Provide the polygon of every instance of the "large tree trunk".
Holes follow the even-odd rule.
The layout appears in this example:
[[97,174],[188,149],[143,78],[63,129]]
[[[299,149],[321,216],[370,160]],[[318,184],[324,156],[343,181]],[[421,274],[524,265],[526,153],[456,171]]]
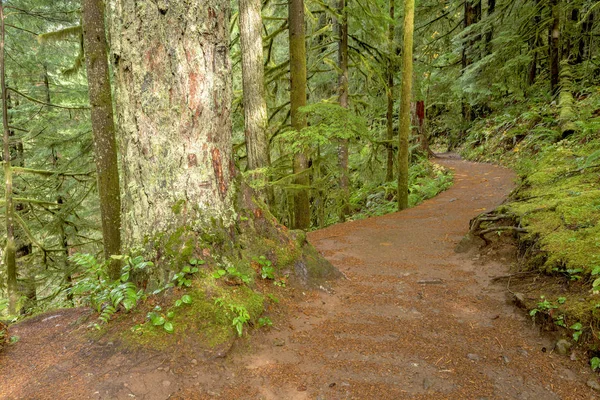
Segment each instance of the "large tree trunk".
[[400,113],[399,143],[398,162],[398,209],[401,210],[408,208],[409,176],[409,140],[411,113],[411,105],[413,74],[413,44],[414,22],[414,0],[404,0],[404,31],[403,54],[403,64],[402,83]]
[[395,0],[389,0],[389,11],[390,21],[388,29],[389,53],[389,58],[387,66],[387,88],[386,95],[387,93],[386,133],[387,144],[386,142],[387,152],[386,181],[391,182],[394,178],[394,159],[393,141],[394,137],[393,115],[394,99],[394,80],[395,66],[393,61],[396,54],[394,37],[395,27]]
[[[347,109],[349,105],[348,56],[348,23],[346,7],[346,0],[339,0],[338,10],[341,15],[341,20],[339,24],[338,63],[340,71],[338,80],[339,88],[339,102],[340,106]],[[349,201],[350,193],[350,187],[348,165],[349,158],[348,149],[349,143],[348,139],[341,139],[338,149],[338,162],[340,170],[340,185],[342,200],[342,206],[339,219],[343,222],[350,213]]]
[[[267,135],[268,117],[265,93],[264,78],[262,32],[261,0],[239,0],[239,17],[242,71],[244,117],[248,170],[266,169],[270,164],[269,148]],[[262,189],[263,198],[272,204],[272,192],[267,189]]]
[[111,48],[116,76],[116,106],[122,157],[123,185],[123,227],[125,248],[144,247],[147,252],[155,251],[160,259],[163,242],[183,240],[183,230],[211,236],[209,230],[232,226],[235,218],[233,203],[235,170],[232,159],[230,110],[231,106],[231,81],[228,42],[229,3],[216,0],[197,2],[176,1],[166,2],[124,0],[113,3],[111,34]]
[[[306,87],[307,83],[305,35],[304,20],[304,0],[290,0],[288,7],[289,35],[290,70],[290,91],[292,127],[298,131],[306,127],[306,119],[299,113],[298,109],[306,105]],[[294,197],[294,216],[293,227],[299,229],[308,229],[310,225],[310,205],[308,188],[310,184],[308,172],[308,162],[305,154],[301,152],[294,155],[293,172],[296,177],[295,184],[299,186]]]
[[[111,21],[112,53],[116,75],[116,109],[122,153],[124,245],[129,249],[141,249],[144,256],[161,268],[154,268],[151,280],[166,281],[171,271],[177,271],[193,257],[248,261],[255,256],[287,251],[286,262],[293,263],[306,253],[296,246],[307,244],[302,240],[294,241],[283,227],[279,226],[270,214],[254,202],[251,191],[237,178],[232,156],[231,121],[230,115],[232,95],[229,50],[229,3],[218,0],[191,2],[181,0],[155,3],[151,0],[123,0],[113,3]],[[311,260],[292,266],[304,265],[303,277],[340,275],[312,250]],[[142,285],[147,277],[143,276],[135,280]]]
[[[82,24],[89,93],[97,175],[105,259],[110,261],[110,256],[120,254],[121,240],[120,232],[121,226],[121,205],[118,166],[112,103],[112,97],[107,56],[108,47],[105,34],[104,9],[104,0],[82,0]],[[117,260],[112,260],[109,264],[109,276],[114,280],[118,279],[120,272],[120,266]]]

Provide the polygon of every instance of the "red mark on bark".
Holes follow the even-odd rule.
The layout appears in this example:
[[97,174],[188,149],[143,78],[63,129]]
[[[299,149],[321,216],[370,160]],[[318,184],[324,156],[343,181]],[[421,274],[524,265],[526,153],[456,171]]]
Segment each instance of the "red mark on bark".
[[218,148],[214,148],[212,151],[212,161],[218,187],[222,198],[224,198],[227,192],[227,184],[224,177],[223,172],[223,168],[221,154]]
[[261,218],[263,214],[262,215],[262,210],[260,208],[256,208],[255,210],[254,208],[254,214],[256,218]]
[[190,168],[195,167],[198,165],[197,162],[197,158],[196,154],[188,154],[187,159],[188,157],[188,167]]
[[237,175],[236,171],[235,164],[232,159],[230,159],[229,164],[229,168],[230,176],[232,177],[236,177]]

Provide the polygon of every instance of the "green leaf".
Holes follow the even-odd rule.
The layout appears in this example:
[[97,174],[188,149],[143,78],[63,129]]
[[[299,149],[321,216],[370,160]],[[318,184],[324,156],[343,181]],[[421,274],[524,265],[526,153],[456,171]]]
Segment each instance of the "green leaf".
[[178,299],[177,301],[176,299],[175,305],[176,307],[180,307],[183,303],[182,300]]
[[155,313],[151,313],[150,319],[152,324],[155,326],[160,326],[165,324],[165,318],[161,315]]
[[171,311],[167,313],[167,317],[168,319],[172,319],[175,315],[175,312],[173,311]]
[[192,302],[192,297],[189,295],[187,294],[182,296],[181,301],[186,304],[191,304]]
[[165,322],[163,326],[164,330],[169,333],[173,333],[174,329],[173,324],[170,322]]
[[596,357],[593,357],[590,361],[591,366],[594,371],[600,367],[600,358]]
[[578,323],[573,324],[570,328],[574,330],[582,330],[582,324],[580,322],[576,322]]

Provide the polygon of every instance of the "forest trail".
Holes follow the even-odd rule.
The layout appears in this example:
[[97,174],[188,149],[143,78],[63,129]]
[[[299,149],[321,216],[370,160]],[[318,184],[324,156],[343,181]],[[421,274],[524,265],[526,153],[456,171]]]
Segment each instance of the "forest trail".
[[[192,349],[177,349],[177,354],[143,354],[108,350],[113,343],[73,342],[68,335],[49,328],[45,337],[27,337],[31,323],[14,328],[22,340],[0,357],[0,398],[5,399],[275,399],[280,400],[391,399],[600,399],[585,383],[595,378],[584,356],[576,351],[571,358],[555,354],[553,340],[539,335],[531,320],[507,301],[505,284],[493,284],[492,277],[508,274],[509,259],[500,254],[498,259],[483,263],[476,254],[455,254],[454,249],[468,229],[469,220],[484,210],[492,209],[506,197],[513,185],[514,173],[493,165],[469,163],[449,156],[435,161],[455,170],[455,184],[450,190],[412,209],[390,215],[333,226],[310,234],[310,241],[349,278],[335,283],[333,292],[296,292],[298,302],[288,305],[290,313],[287,319],[273,317],[276,327],[255,332],[250,338],[238,341],[228,356],[205,362],[195,360]],[[45,323],[65,326],[79,317],[82,311],[57,312],[58,317]]]

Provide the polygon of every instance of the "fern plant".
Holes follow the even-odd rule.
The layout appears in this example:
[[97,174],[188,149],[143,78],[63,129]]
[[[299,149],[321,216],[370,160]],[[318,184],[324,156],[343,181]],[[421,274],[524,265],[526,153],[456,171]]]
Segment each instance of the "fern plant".
[[91,306],[100,314],[99,319],[107,324],[112,316],[122,308],[127,312],[135,308],[140,300],[144,299],[145,295],[142,289],[138,289],[134,283],[129,281],[130,276],[133,271],[141,271],[154,265],[150,262],[144,261],[141,256],[132,257],[128,256],[112,256],[123,263],[120,279],[114,281],[109,278],[105,263],[101,263],[93,256],[89,254],[75,254],[69,260],[84,270],[83,278],[77,281],[72,288],[72,294],[81,298],[83,304]]

